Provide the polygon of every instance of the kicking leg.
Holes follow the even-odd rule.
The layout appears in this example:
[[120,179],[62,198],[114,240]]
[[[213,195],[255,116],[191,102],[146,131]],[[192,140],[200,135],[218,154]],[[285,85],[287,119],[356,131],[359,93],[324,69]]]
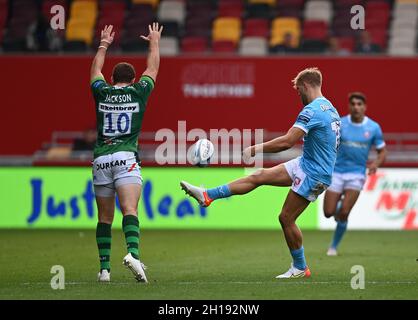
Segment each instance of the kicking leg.
[[344,197],[342,201],[342,205],[340,210],[336,218],[337,222],[337,226],[334,235],[329,251],[335,252],[336,253],[331,255],[337,255],[337,248],[343,237],[346,231],[347,227],[347,221],[348,217],[360,194],[360,190],[354,190],[348,189],[344,191]]
[[285,186],[291,186],[292,181],[283,164],[281,164],[274,167],[266,169],[260,169],[248,176],[236,180],[230,183],[215,188],[204,190],[206,189],[194,186],[184,181],[180,183],[182,189],[188,194],[194,198],[203,206],[209,206],[212,201],[216,199],[228,197],[234,195],[240,195],[248,193],[262,185]]
[[116,188],[121,209],[123,216],[122,225],[127,247],[128,253],[123,260],[124,265],[128,267],[132,272],[137,280],[143,282],[148,282],[144,271],[145,267],[139,260],[139,223],[137,210],[141,192],[141,185],[136,183],[123,184],[122,180],[117,180],[119,185]]
[[98,211],[98,221],[96,229],[96,240],[99,253],[100,269],[98,276],[98,281],[102,282],[106,282],[110,281],[110,266],[111,240],[111,228],[114,216],[115,200],[114,192],[111,185],[110,187],[105,185],[106,186],[95,186],[96,200]]

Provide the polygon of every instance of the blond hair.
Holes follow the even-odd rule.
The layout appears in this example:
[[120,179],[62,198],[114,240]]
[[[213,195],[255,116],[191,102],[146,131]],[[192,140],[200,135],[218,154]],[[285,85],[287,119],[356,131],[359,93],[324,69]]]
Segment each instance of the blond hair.
[[312,86],[316,87],[320,87],[322,84],[322,75],[320,70],[316,67],[310,67],[312,68],[307,68],[298,73],[298,74],[292,81],[293,84],[295,88],[303,82],[307,83]]

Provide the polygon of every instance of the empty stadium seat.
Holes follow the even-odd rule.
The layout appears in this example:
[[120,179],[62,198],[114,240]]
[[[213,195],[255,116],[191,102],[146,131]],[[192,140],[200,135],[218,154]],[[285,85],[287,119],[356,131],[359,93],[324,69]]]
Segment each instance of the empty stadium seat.
[[307,40],[319,40],[324,41],[327,39],[328,35],[328,25],[323,21],[313,21],[305,20],[303,26],[303,38]]
[[267,55],[268,51],[268,43],[265,37],[243,37],[240,43],[239,52],[240,55],[245,56],[263,56]]
[[327,22],[325,23],[330,23],[332,19],[333,13],[332,2],[327,0],[310,0],[306,2],[304,13],[304,18],[307,20],[319,20]]
[[101,32],[106,25],[113,25],[115,33],[114,41],[110,49],[117,49],[119,46],[121,37],[123,30],[123,26],[125,15],[126,6],[125,2],[116,0],[100,1],[99,16],[96,26],[95,37],[95,44],[97,45],[100,40]]
[[236,52],[237,48],[237,43],[233,41],[223,40],[216,40],[212,42],[212,52],[215,53],[232,53]]
[[394,55],[411,56],[415,55],[416,46],[415,41],[411,42],[409,38],[397,38],[390,42],[390,43],[388,47],[388,54],[390,55]]
[[230,41],[236,44],[239,41],[241,32],[241,20],[237,18],[220,17],[220,18],[215,19],[214,24],[213,22],[212,37],[213,41]]
[[174,56],[178,54],[179,53],[178,44],[178,39],[175,37],[161,37],[160,44],[160,54],[163,56]]
[[269,20],[265,19],[257,18],[251,18],[244,21],[244,25],[243,36],[254,37],[263,37],[267,38],[268,37],[270,32],[269,27]]
[[209,16],[202,16],[200,17],[191,17],[186,19],[185,34],[187,36],[201,36],[208,37],[211,35],[212,29],[212,18]]
[[230,17],[241,18],[243,11],[243,2],[240,0],[220,0],[219,4],[218,5],[218,17]]
[[70,10],[70,18],[67,24],[66,31],[66,41],[84,41],[88,46],[92,44],[94,35],[93,30],[94,26],[95,26],[98,13],[98,7],[96,1],[89,1],[77,0],[72,2]]
[[183,1],[164,1],[159,5],[158,10],[158,20],[162,23],[169,21],[167,22],[175,22],[180,25],[183,25],[186,17],[185,4]]
[[396,1],[392,13],[393,17],[390,29],[390,35],[388,49],[388,53],[391,55],[405,55],[409,56],[415,54],[416,50],[417,37],[418,31],[417,27],[418,23],[418,2],[404,1],[406,2]]
[[205,37],[184,37],[181,41],[181,51],[184,53],[203,53],[208,51],[208,39]]

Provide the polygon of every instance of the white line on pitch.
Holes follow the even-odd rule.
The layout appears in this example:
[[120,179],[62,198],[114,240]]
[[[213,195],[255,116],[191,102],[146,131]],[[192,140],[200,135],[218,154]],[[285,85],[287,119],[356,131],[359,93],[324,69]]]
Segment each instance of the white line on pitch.
[[[345,284],[349,285],[351,283],[348,281],[308,281],[310,280],[305,281],[281,280],[275,281],[211,281],[198,281],[192,282],[192,281],[170,282],[160,282],[156,285],[164,284],[187,285],[194,285],[198,284],[205,285],[217,285],[234,284],[251,285],[255,284],[264,285],[272,284],[276,285],[320,285]],[[408,285],[413,284],[417,284],[417,281],[366,281],[365,284],[400,284],[400,285],[404,284]],[[130,282],[119,282],[115,281],[110,283],[102,284],[100,285],[130,285],[135,283],[134,281]],[[49,285],[49,282],[28,282],[21,284],[25,286],[36,285]],[[65,285],[84,285],[96,283],[92,281],[93,282],[66,282]]]

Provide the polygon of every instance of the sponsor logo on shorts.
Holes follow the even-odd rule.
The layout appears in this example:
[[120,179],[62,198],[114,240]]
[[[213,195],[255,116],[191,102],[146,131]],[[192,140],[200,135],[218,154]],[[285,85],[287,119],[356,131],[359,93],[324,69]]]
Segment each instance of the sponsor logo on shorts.
[[297,186],[300,184],[301,180],[299,177],[296,177],[294,181],[294,185]]
[[113,161],[105,163],[97,163],[96,166],[96,170],[100,170],[107,169],[117,166],[121,166],[126,165],[126,160],[115,160],[117,161]]

